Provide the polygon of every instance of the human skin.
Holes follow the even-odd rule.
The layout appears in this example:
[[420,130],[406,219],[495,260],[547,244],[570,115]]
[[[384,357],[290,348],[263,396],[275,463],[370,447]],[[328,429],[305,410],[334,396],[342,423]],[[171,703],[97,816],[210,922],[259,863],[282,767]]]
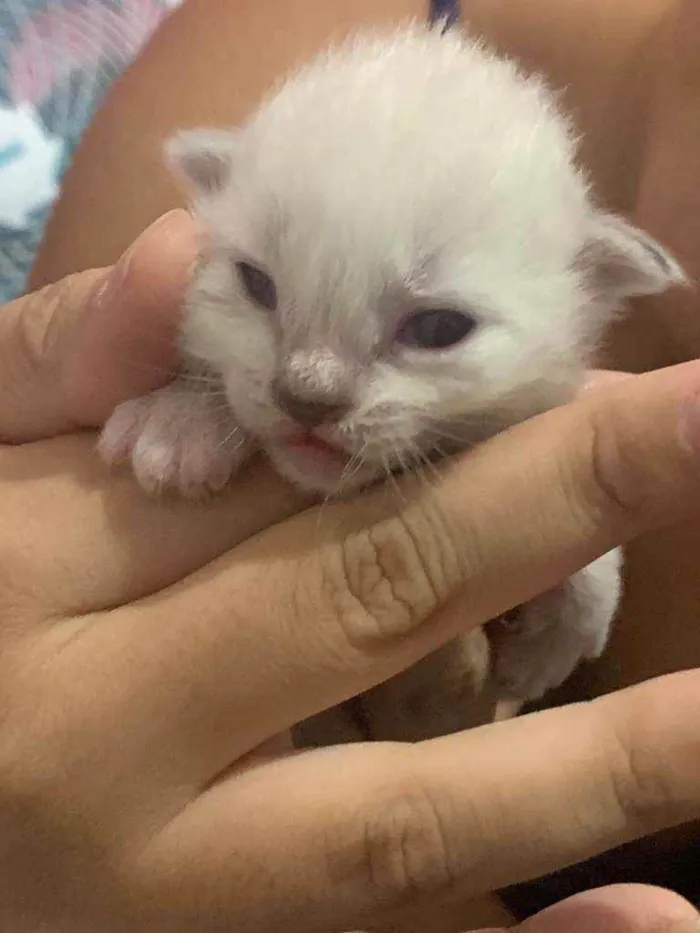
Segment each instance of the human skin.
[[[77,269],[103,265],[114,260],[139,231],[182,199],[162,166],[161,142],[174,128],[203,123],[238,124],[274,81],[296,62],[309,57],[332,37],[367,24],[391,25],[405,18],[425,16],[424,0],[297,0],[282,5],[274,0],[220,4],[217,0],[188,0],[163,27],[123,79],[114,86],[81,143],[32,276],[32,286],[45,284]],[[692,277],[700,275],[700,187],[696,184],[700,147],[700,6],[693,0],[565,0],[473,0],[464,7],[473,28],[505,52],[544,72],[555,87],[565,89],[564,99],[583,133],[582,156],[603,202],[636,220],[675,251]],[[592,688],[599,691],[700,662],[700,640],[691,624],[700,603],[696,570],[700,552],[700,530],[686,524],[634,544],[628,555],[628,584],[621,618],[605,661],[598,665]],[[623,369],[641,371],[694,357],[700,347],[700,306],[697,292],[678,291],[636,303],[626,322],[614,332],[607,363]],[[654,637],[657,624],[663,624],[664,638]]]
[[[430,488],[405,476],[400,501],[376,492],[325,507],[323,520],[262,463],[209,505],[153,502],[124,473],[108,472],[94,455],[94,435],[65,433],[97,424],[121,396],[160,384],[172,351],[168,339],[195,251],[192,221],[177,212],[146,233],[114,270],[91,271],[6,306],[0,321],[0,436],[15,443],[0,448],[1,522],[0,678],[3,715],[0,721],[0,924],[14,933],[101,931],[217,933],[223,929],[299,933],[339,929],[408,930],[420,915],[430,931],[453,895],[474,896],[697,816],[700,804],[696,706],[700,710],[700,671],[680,674],[580,706],[546,712],[416,745],[376,743],[294,754],[285,735],[297,719],[377,683],[466,629],[557,582],[604,550],[700,507],[700,363],[655,374],[601,380],[576,402],[521,425],[451,463]],[[625,887],[602,890],[564,902],[521,925],[522,933],[655,933],[695,933],[699,915],[677,896],[655,889]],[[128,366],[119,350],[131,339],[135,319],[146,324],[138,351],[149,372]]]
[[[174,128],[203,122],[238,123],[280,74],[324,45],[329,37],[368,23],[390,24],[426,13],[423,0],[298,0],[283,4],[270,0],[221,4],[216,0],[186,0],[108,97],[81,145],[33,275],[34,284],[52,281],[71,270],[109,263],[147,223],[181,200],[161,165],[160,142]],[[606,205],[633,218],[676,252],[692,276],[700,275],[700,189],[696,183],[700,160],[700,6],[693,0],[475,0],[464,5],[473,26],[505,52],[546,73],[555,86],[566,89],[564,99],[584,133],[582,156]],[[696,523],[684,523],[635,541],[628,549],[627,594],[608,654],[588,675],[588,689],[596,694],[700,662],[700,641],[693,625],[700,603],[697,574],[700,538]],[[627,321],[614,332],[607,361],[619,367],[639,372],[696,356],[700,343],[698,293],[679,291],[635,304]]]

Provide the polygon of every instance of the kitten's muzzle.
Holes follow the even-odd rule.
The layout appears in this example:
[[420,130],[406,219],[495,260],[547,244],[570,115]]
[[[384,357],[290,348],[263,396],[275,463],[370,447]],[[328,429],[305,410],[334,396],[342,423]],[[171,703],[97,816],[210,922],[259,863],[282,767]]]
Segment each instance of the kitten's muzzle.
[[282,382],[277,381],[273,384],[272,392],[275,403],[286,414],[305,427],[315,427],[325,423],[337,422],[350,408],[349,400],[337,397],[332,398],[307,396],[293,391]]

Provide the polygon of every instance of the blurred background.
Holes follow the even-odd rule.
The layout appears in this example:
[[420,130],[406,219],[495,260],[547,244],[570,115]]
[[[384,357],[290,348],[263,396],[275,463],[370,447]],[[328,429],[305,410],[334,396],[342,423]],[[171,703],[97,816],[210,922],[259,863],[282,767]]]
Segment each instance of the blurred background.
[[164,17],[181,0],[0,0],[0,304],[21,293],[43,232],[45,221],[58,190],[58,182],[83,130],[109,86],[120,76]]

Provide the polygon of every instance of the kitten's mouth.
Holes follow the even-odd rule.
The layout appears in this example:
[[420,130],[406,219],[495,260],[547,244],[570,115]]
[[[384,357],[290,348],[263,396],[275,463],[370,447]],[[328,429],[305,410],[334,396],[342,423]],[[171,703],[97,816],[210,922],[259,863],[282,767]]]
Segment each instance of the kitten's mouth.
[[353,465],[353,455],[347,449],[326,439],[311,431],[303,431],[285,436],[269,447],[268,452],[273,462],[282,474],[305,487],[326,494],[335,494],[344,492],[361,485],[373,476],[376,471],[364,464]]
[[343,448],[330,442],[310,431],[299,431],[282,437],[268,452],[282,474],[310,489],[326,492],[335,491],[342,483],[342,478],[347,469],[352,456]]
[[334,444],[311,432],[300,432],[285,438],[285,444],[290,452],[308,456],[326,462],[330,465],[345,467],[352,456],[342,447]]

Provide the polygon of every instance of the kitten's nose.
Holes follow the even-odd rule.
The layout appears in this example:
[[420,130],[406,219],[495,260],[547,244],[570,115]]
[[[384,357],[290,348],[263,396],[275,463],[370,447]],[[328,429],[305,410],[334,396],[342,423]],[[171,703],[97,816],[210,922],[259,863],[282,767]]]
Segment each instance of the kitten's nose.
[[304,426],[313,427],[324,423],[336,421],[349,409],[349,403],[346,399],[304,396],[291,390],[283,384],[276,382],[273,387],[274,400],[280,409]]

